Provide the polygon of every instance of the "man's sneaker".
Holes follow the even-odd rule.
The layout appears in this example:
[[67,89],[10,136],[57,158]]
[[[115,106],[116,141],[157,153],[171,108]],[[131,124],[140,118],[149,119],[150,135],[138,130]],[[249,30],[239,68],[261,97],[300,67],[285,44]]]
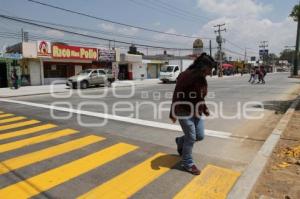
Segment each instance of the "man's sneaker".
[[201,171],[195,166],[197,165],[191,165],[193,166],[189,167],[182,165],[183,169],[188,172],[194,175],[200,175]]
[[182,148],[179,147],[179,137],[177,137],[176,136],[175,141],[177,145],[177,151],[180,156],[182,156]]

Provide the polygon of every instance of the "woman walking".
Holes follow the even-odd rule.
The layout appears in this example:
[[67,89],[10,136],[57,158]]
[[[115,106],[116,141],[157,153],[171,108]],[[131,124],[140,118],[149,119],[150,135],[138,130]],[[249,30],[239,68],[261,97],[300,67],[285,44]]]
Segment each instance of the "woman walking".
[[192,152],[193,146],[196,141],[200,141],[204,139],[204,124],[203,115],[209,116],[209,112],[204,99],[207,94],[207,83],[206,76],[211,74],[212,69],[217,65],[213,58],[205,53],[204,53],[198,57],[190,67],[185,71],[181,73],[177,80],[177,82],[173,97],[170,113],[170,119],[175,123],[177,118],[182,128],[184,135],[175,139],[177,145],[177,149],[178,153],[182,156],[182,165],[183,169],[195,175],[199,175],[200,171],[195,164],[192,156]]

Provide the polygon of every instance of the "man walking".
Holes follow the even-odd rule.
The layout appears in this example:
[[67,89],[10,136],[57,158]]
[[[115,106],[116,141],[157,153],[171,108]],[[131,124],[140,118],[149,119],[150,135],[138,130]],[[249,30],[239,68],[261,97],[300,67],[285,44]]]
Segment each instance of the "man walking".
[[198,57],[190,67],[185,71],[181,73],[177,80],[176,87],[173,95],[173,99],[170,112],[170,119],[175,123],[177,118],[182,128],[184,135],[175,139],[177,146],[177,150],[180,156],[182,156],[182,161],[181,161],[183,169],[195,175],[200,175],[200,170],[196,166],[192,157],[192,152],[193,146],[196,141],[200,141],[204,139],[204,124],[203,115],[209,116],[209,112],[204,99],[207,94],[207,83],[206,76],[211,74],[212,68],[216,66],[216,62],[210,56],[204,53],[199,57]]

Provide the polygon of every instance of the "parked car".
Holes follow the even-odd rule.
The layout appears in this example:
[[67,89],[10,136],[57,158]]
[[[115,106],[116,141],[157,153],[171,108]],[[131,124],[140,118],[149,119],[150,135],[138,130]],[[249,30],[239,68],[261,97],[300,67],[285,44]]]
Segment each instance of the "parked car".
[[99,86],[101,85],[110,86],[113,81],[115,80],[113,77],[112,72],[111,74],[108,70],[100,69],[85,69],[87,70],[83,70],[79,73],[78,74],[67,79],[66,85],[72,88],[78,88],[85,89],[91,86]]

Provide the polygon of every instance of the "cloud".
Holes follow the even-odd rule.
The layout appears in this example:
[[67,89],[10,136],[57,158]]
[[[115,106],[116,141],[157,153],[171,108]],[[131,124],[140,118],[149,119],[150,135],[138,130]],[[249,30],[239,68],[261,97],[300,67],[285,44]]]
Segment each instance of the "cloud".
[[[230,41],[225,43],[224,46],[226,48],[243,54],[243,50],[245,47],[249,48],[254,49],[258,51],[259,42],[264,40],[269,41],[269,48],[271,52],[278,54],[282,51],[285,45],[294,45],[296,36],[296,31],[297,25],[291,18],[287,18],[279,22],[274,22],[266,18],[262,19],[252,18],[243,19],[231,17],[220,17],[220,18],[210,21],[203,26],[199,31],[199,35],[206,35],[211,34],[213,30],[213,25],[221,23],[226,23],[227,32],[222,33],[223,37]],[[238,45],[241,48],[231,45],[229,42],[232,42]]]
[[160,23],[159,21],[152,24],[155,26],[156,26],[156,27],[161,25],[161,21]]
[[[187,38],[183,37],[179,37],[170,35],[158,33],[153,35],[153,39],[160,41],[166,42],[170,42],[170,44],[178,44],[185,45],[185,47],[187,43],[191,43],[189,47],[186,48],[192,47],[192,42],[194,39]],[[163,32],[174,34],[181,34],[176,31],[176,29],[172,28],[171,28],[166,31]]]
[[55,30],[47,30],[49,31],[45,31],[45,33],[47,36],[54,37],[63,38],[65,35],[63,32]]
[[104,23],[102,23],[98,25],[99,27],[106,31],[114,31],[115,29],[114,25],[112,24]]
[[272,6],[270,5],[265,4],[256,2],[256,0],[198,0],[198,7],[206,12],[218,15],[218,16],[222,15],[223,16],[240,16],[238,17],[245,16],[243,17],[255,16],[259,15],[259,14],[268,12],[272,10]]
[[117,27],[113,24],[106,23],[102,23],[98,25],[102,30],[110,32],[119,33],[131,36],[137,35],[139,33],[139,29],[131,27]]
[[[278,54],[283,50],[285,45],[294,45],[296,36],[296,23],[290,18],[286,18],[278,22],[275,22],[268,18],[262,16],[264,14],[272,11],[272,5],[260,3],[255,0],[198,0],[198,7],[205,12],[215,15],[217,18],[208,22],[202,26],[198,33],[199,35],[216,36],[213,31],[215,30],[214,25],[226,23],[227,32],[222,32],[223,37],[229,41],[224,44],[224,48],[243,54],[243,49],[247,47],[253,49],[258,52],[260,41],[264,40],[269,41],[269,51]],[[238,46],[233,45],[229,42],[232,42]],[[253,56],[256,52],[252,52]]]

